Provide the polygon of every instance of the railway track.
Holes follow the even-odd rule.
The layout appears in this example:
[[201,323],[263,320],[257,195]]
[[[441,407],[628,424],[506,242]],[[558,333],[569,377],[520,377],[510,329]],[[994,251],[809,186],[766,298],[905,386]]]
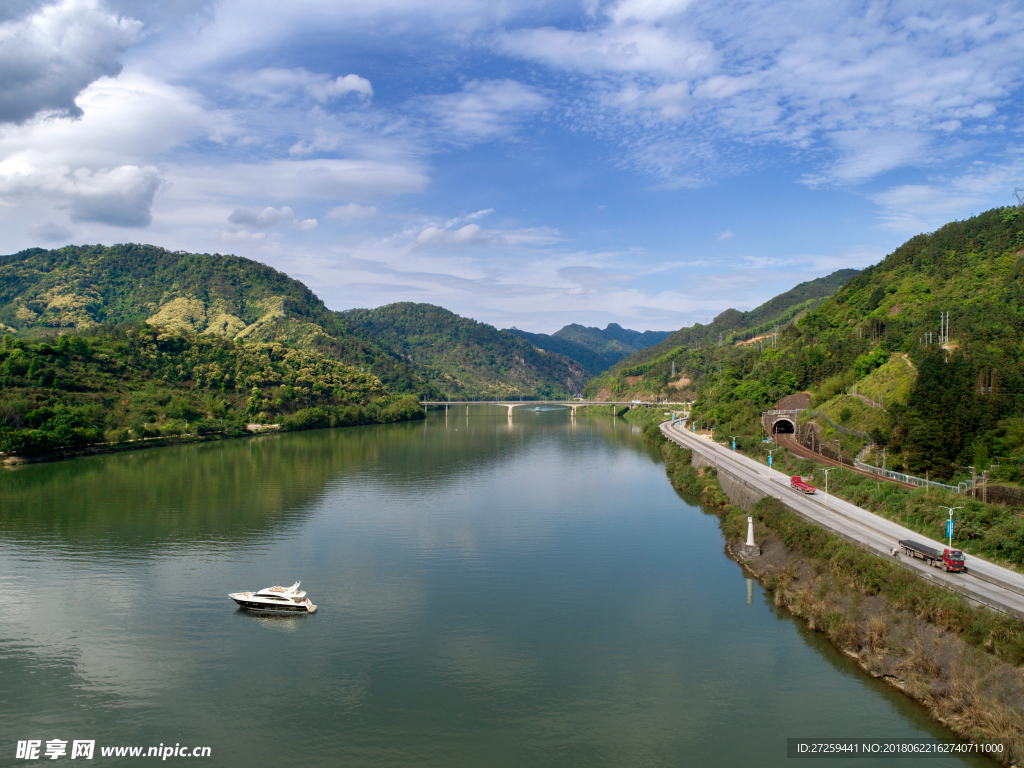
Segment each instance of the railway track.
[[878,476],[871,472],[863,470],[850,463],[838,461],[814,452],[797,441],[794,435],[787,433],[775,433],[778,444],[797,456],[830,466],[842,467],[856,473],[895,484],[901,487],[912,489],[917,488],[915,485],[887,478],[883,476]]

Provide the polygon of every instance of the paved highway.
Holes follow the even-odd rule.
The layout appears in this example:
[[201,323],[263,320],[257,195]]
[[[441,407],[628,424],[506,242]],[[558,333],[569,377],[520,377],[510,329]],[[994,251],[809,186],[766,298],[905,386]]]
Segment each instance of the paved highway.
[[[946,545],[833,496],[826,497],[821,488],[812,497],[790,489],[788,477],[705,437],[692,434],[678,420],[661,424],[663,434],[677,444],[693,450],[766,494],[780,499],[799,515],[883,557],[891,557],[890,552],[899,539],[912,539],[941,550]],[[960,593],[980,603],[1024,619],[1024,575],[971,555],[965,555],[968,573],[951,573],[926,565],[923,561],[901,556],[899,565],[914,571],[924,578]]]

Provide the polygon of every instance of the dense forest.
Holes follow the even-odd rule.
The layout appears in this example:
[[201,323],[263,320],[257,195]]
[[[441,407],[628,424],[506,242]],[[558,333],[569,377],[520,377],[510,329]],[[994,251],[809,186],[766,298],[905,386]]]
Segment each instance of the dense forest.
[[0,258],[0,330],[28,338],[85,330],[100,325],[149,320],[153,325],[249,342],[275,342],[299,349],[315,350],[345,363],[372,371],[392,391],[432,396],[438,395],[407,360],[371,339],[333,312],[302,283],[253,260],[228,255],[175,252],[149,245],[125,244],[110,246],[69,246],[54,250],[32,249]]
[[346,321],[416,365],[434,388],[450,399],[474,398],[481,399],[525,398],[562,399],[580,393],[587,377],[586,368],[577,361],[555,352],[539,349],[525,339],[487,324],[464,318],[438,306],[406,302],[393,304],[375,309],[355,309],[342,313]]
[[26,455],[186,434],[243,434],[247,423],[279,423],[284,430],[404,420],[423,416],[416,396],[391,394],[377,377],[314,351],[294,349],[279,343],[242,343],[208,335],[141,324],[121,324],[114,327],[98,326],[84,332],[47,339],[23,340],[6,335],[0,348],[0,453]]

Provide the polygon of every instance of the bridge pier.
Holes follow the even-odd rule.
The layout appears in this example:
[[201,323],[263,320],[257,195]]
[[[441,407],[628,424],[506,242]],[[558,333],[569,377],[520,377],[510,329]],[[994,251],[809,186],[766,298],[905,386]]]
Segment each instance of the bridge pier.
[[511,404],[507,404],[508,414],[508,418],[511,419],[513,414],[513,410],[515,406]]

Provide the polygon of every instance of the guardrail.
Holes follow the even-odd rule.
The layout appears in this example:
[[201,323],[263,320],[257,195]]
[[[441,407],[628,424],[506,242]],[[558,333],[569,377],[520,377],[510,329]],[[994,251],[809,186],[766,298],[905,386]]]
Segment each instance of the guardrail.
[[946,490],[955,493],[963,493],[970,485],[962,482],[957,486],[946,485],[937,481],[933,481],[886,469],[870,465],[860,461],[854,461],[857,468],[868,472],[904,483],[921,487],[931,487]]

